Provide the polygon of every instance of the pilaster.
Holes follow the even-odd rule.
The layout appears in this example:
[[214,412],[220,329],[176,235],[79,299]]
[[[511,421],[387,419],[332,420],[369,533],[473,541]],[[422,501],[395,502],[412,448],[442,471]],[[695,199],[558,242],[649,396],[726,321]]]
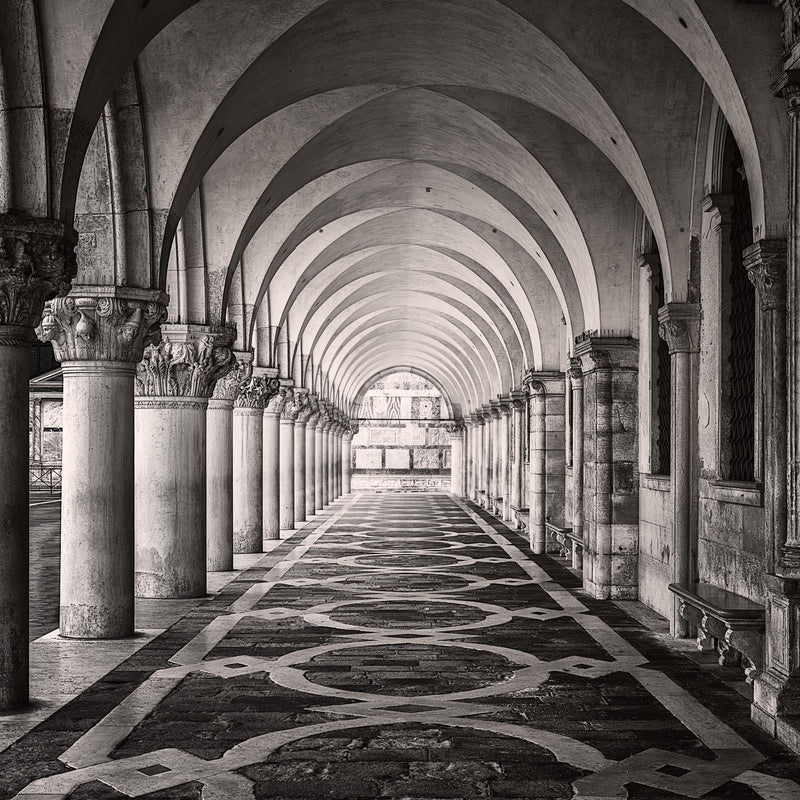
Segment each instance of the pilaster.
[[636,599],[638,592],[638,489],[637,376],[638,354],[636,341],[630,338],[588,332],[576,338],[573,355],[580,360],[583,376],[583,458],[584,588],[597,598]]

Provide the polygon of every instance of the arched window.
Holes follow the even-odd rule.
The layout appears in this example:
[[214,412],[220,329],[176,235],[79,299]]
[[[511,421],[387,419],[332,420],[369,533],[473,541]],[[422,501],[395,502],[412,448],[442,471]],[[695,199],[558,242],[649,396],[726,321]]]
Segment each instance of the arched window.
[[755,481],[755,429],[756,315],[755,288],[749,280],[743,261],[743,251],[753,242],[750,198],[741,154],[732,135],[728,130],[725,143],[723,178],[723,190],[730,199],[729,247],[723,249],[720,293],[722,305],[721,374],[720,390],[722,477],[731,481],[750,482]]

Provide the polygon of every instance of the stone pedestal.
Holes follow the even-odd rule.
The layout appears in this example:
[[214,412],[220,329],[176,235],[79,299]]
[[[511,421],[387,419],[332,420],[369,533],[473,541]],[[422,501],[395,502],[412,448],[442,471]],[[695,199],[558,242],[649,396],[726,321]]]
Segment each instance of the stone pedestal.
[[[700,323],[700,305],[687,303],[670,303],[659,310],[659,335],[668,342],[671,359],[671,462],[670,467],[673,528],[672,557],[672,582],[687,584],[696,578],[696,544],[692,529],[694,520],[692,491],[697,482],[694,468],[694,454],[696,450],[697,390],[696,377],[698,366]],[[679,613],[680,599],[674,596],[670,627],[673,636],[684,637],[688,636],[688,624]]]
[[638,413],[637,376],[638,353],[635,340],[623,337],[601,336],[586,333],[577,338],[574,353],[580,359],[583,371],[584,471],[583,503],[584,525],[583,587],[597,599],[636,599],[638,595],[638,464],[637,417]]
[[464,428],[462,421],[457,421],[449,425],[447,429],[450,437],[451,455],[451,472],[450,489],[451,493],[457,497],[463,496],[464,490],[462,479],[463,442]]
[[191,325],[163,325],[163,342],[148,347],[137,369],[135,411],[135,591],[137,596],[147,598],[191,598],[206,594],[206,410],[217,380],[232,370],[236,363],[230,349],[235,335],[231,330]]
[[134,383],[136,367],[147,343],[160,336],[158,327],[164,316],[165,294],[129,288],[74,286],[75,295],[49,302],[39,332],[40,338],[52,340],[55,355],[62,363],[64,387],[62,468],[61,585],[60,629],[63,636],[74,638],[115,638],[134,634]]
[[534,554],[547,552],[547,538],[546,523],[550,522],[559,526],[564,525],[564,487],[565,473],[564,450],[564,425],[563,374],[559,372],[531,372],[526,375],[525,384],[530,396],[531,431],[530,454],[530,489],[529,494],[530,522],[530,543]]
[[281,530],[290,530],[294,528],[295,516],[295,487],[294,483],[295,475],[295,425],[298,408],[293,397],[288,397],[283,407],[280,420],[280,451],[279,455],[280,469],[279,512],[279,524]]
[[[268,401],[263,414],[263,535],[266,540],[280,539],[281,517],[281,415],[284,405],[291,396],[290,390],[282,386],[278,392],[272,395]],[[283,438],[293,452],[293,428],[291,440],[286,433]]]

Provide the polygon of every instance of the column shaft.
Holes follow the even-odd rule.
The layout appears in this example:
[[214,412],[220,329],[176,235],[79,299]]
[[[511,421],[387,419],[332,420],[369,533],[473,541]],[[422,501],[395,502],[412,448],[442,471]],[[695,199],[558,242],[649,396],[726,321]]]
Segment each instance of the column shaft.
[[231,571],[233,567],[233,399],[210,399],[207,411],[207,500],[206,519],[207,571]]
[[280,507],[281,487],[281,426],[280,413],[265,410],[263,416],[263,535],[265,539],[271,540],[280,539],[281,519],[281,511]]
[[308,519],[314,515],[316,511],[317,477],[316,443],[317,435],[316,437],[317,422],[308,421],[305,432],[306,440],[305,446],[306,450],[305,470],[306,472],[306,494],[305,498],[306,506],[306,518]]
[[531,410],[530,475],[530,499],[529,503],[530,523],[529,536],[530,546],[534,553],[541,554],[546,551],[546,535],[545,520],[546,516],[545,469],[546,465],[545,418],[545,396],[543,391],[532,396]]
[[573,533],[583,540],[584,534],[584,498],[583,494],[584,478],[584,443],[583,432],[584,422],[583,399],[583,381],[579,359],[572,359],[570,369],[571,373],[572,401],[572,497],[573,504],[572,521]]
[[306,521],[306,433],[307,423],[299,420],[295,422],[294,437],[294,527],[298,527],[299,523]]
[[321,461],[322,465],[321,478],[321,500],[320,509],[328,505],[330,501],[329,492],[329,467],[330,463],[329,448],[330,439],[327,425],[321,430]]
[[295,421],[290,419],[280,419],[280,445],[279,449],[280,475],[279,501],[280,505],[279,520],[280,530],[291,530],[294,526],[294,510],[295,440]]
[[206,592],[206,417],[207,399],[194,397],[138,397],[135,404],[135,525],[136,531],[135,588],[137,596],[153,598],[190,598],[203,596]]
[[[0,332],[0,470],[4,478],[0,482],[0,630],[0,709],[14,708],[28,703],[29,545],[28,418],[31,329],[19,326],[1,326]],[[129,380],[129,390],[132,398],[132,371]],[[128,521],[127,531],[132,541],[132,530]]]
[[325,504],[325,442],[324,425],[318,422],[315,432],[315,440],[314,444],[315,454],[315,489],[314,493],[315,503],[315,511],[321,511]]
[[352,433],[346,432],[343,439],[342,464],[342,494],[349,495],[352,491],[351,480],[352,460]]
[[233,536],[235,553],[258,553],[263,551],[263,408],[234,407],[233,414]]

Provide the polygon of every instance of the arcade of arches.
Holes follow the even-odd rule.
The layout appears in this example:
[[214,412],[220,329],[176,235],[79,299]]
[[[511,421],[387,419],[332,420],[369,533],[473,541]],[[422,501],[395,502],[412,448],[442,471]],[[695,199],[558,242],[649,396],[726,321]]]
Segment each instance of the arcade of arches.
[[[706,663],[735,674],[748,701],[746,725],[772,747],[800,752],[800,85],[800,4],[792,0],[158,0],[0,0],[0,710],[29,703],[29,511],[27,414],[32,351],[50,347],[63,375],[63,481],[61,501],[60,636],[73,640],[116,640],[134,636],[136,600],[205,598],[208,575],[264,561],[290,530],[309,536],[284,565],[309,550],[305,586],[327,570],[322,556],[386,515],[394,529],[426,523],[466,538],[456,547],[499,548],[497,557],[455,556],[514,607],[513,581],[542,581],[531,626],[564,608],[617,660],[629,657],[605,629],[629,608],[669,626],[664,653],[696,638]],[[352,442],[370,386],[394,372],[410,372],[436,388],[447,429],[449,494],[387,497],[351,493]],[[706,738],[661,772],[676,782],[693,757],[737,760],[741,738],[727,727],[714,748]],[[261,608],[264,570],[242,573],[233,610]],[[215,766],[219,785],[197,764],[205,797],[235,797],[242,776]],[[576,775],[613,767],[623,757],[576,745]],[[747,791],[774,798],[797,796],[751,771]],[[77,761],[55,759],[51,773],[110,761],[88,747]],[[567,762],[554,732],[528,741]],[[146,793],[121,777],[106,780],[126,797]],[[150,787],[168,786],[169,763],[147,774]],[[23,790],[44,797],[68,796],[66,776],[58,788]],[[622,797],[606,780],[585,796]],[[275,681],[305,692],[281,665]],[[629,662],[640,688],[655,674]],[[344,553],[337,563],[362,567],[363,557]],[[673,709],[664,688],[659,709]],[[86,653],[109,643],[85,641]]]

